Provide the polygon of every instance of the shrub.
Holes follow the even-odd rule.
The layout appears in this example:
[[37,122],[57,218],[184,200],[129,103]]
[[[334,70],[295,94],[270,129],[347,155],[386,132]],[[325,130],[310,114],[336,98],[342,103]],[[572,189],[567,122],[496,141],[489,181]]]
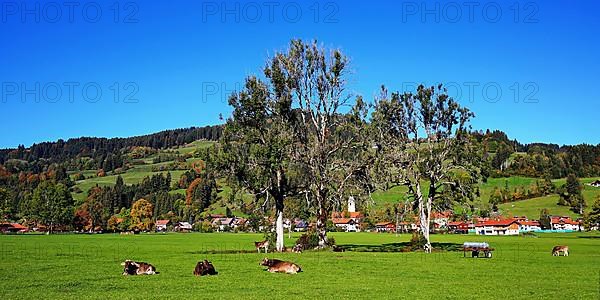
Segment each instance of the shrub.
[[412,251],[423,249],[425,244],[427,243],[427,241],[423,235],[421,233],[417,232],[413,232],[410,242],[410,247]]
[[[305,233],[300,236],[296,242],[296,245],[301,245],[303,250],[313,249],[317,248],[319,245],[319,240],[318,235],[316,231],[310,231],[306,233]],[[335,240],[334,238],[330,236],[327,240],[327,245],[325,245],[329,247],[335,245]]]

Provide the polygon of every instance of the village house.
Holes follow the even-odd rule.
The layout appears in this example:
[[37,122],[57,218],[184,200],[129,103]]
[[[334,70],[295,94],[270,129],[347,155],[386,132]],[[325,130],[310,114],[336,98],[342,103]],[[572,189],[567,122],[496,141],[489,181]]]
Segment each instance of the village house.
[[308,223],[305,221],[301,219],[294,219],[293,224],[293,229],[295,232],[299,232],[306,231],[308,228]]
[[447,226],[448,228],[448,232],[452,233],[461,234],[468,234],[469,230],[469,222],[461,221],[451,221],[453,222],[448,222]]
[[361,212],[357,212],[355,206],[355,201],[353,197],[348,198],[348,207],[347,212],[341,213],[343,212],[336,212],[332,213],[332,217],[331,219],[334,225],[344,231],[349,232],[360,232],[360,224],[362,220],[363,216]]
[[332,221],[334,225],[340,229],[340,231],[351,232],[359,232],[360,230],[360,225],[354,219],[350,218],[332,218]]
[[566,216],[551,216],[550,219],[550,226],[552,230],[557,230],[574,231],[583,230],[583,228],[580,223],[580,222],[572,220],[570,217]]
[[519,235],[519,221],[512,219],[506,219],[504,220],[491,220],[485,221],[475,224],[475,231],[477,235]]
[[375,224],[377,233],[378,232],[394,232],[396,231],[396,227],[394,223],[392,222],[380,222]]
[[398,231],[401,232],[412,232],[417,231],[419,227],[419,223],[417,222],[400,222],[398,225]]
[[229,218],[225,217],[223,218],[214,218],[211,223],[212,227],[216,229],[217,233],[218,232],[226,231],[228,229],[233,229],[236,218]]
[[541,225],[538,221],[534,220],[530,221],[526,220],[522,221],[518,221],[519,225],[519,231],[521,232],[525,232],[540,231],[541,229]]
[[247,222],[247,219],[243,218],[235,218],[233,224],[233,228],[244,228]]
[[175,231],[180,232],[191,232],[192,230],[192,225],[188,222],[177,222],[174,228]]
[[165,232],[168,230],[168,226],[171,225],[171,221],[169,220],[156,220],[155,226],[156,228],[156,232]]
[[17,223],[3,223],[1,224],[0,225],[0,232],[3,233],[23,233],[29,231],[28,227],[22,225]]
[[441,212],[434,212],[432,215],[433,228],[436,229],[447,228],[448,223],[450,218],[453,215],[452,211],[445,211]]

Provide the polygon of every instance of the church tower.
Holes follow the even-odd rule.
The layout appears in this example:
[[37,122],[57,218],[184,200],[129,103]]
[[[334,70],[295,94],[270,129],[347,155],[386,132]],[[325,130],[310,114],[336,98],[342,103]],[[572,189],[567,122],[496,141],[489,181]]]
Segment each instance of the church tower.
[[348,200],[348,212],[356,212],[355,201],[353,196],[350,196]]

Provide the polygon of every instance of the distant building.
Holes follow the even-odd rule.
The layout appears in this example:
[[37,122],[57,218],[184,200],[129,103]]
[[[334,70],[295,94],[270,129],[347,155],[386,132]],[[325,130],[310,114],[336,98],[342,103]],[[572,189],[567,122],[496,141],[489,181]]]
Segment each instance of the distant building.
[[224,231],[228,228],[234,228],[235,222],[236,221],[235,217],[231,218],[228,218],[224,217],[222,218],[216,218],[212,220],[211,225],[218,231]]
[[477,235],[519,235],[519,221],[512,219],[506,219],[504,220],[491,220],[485,221],[475,224],[475,231]]
[[521,232],[525,232],[540,231],[541,229],[541,225],[539,222],[539,221],[534,220],[530,221],[527,220],[523,221],[519,221],[519,231]]
[[448,223],[450,218],[453,214],[453,212],[451,211],[445,211],[441,212],[436,212],[432,213],[432,217],[433,227],[434,229],[447,228]]
[[336,212],[332,213],[331,219],[334,225],[339,228],[347,232],[357,232],[361,231],[360,224],[364,216],[361,212],[356,212],[355,201],[351,195],[348,200],[348,208],[347,212]]
[[174,228],[175,231],[180,232],[191,232],[192,230],[192,225],[188,222],[177,222]]
[[350,218],[332,218],[332,221],[335,226],[347,232],[359,232],[360,230],[360,225],[354,219]]
[[583,230],[583,228],[580,223],[580,222],[572,220],[570,217],[566,216],[551,216],[550,219],[550,226],[552,230],[559,230],[574,231]]
[[468,234],[469,228],[469,224],[468,222],[460,221],[455,221],[451,222],[448,222],[447,226],[450,233],[463,234]]
[[29,231],[28,227],[22,225],[17,223],[1,223],[0,226],[0,232],[3,233],[23,233]]
[[155,224],[157,233],[158,232],[163,232],[167,231],[169,225],[171,225],[171,221],[169,220],[157,220]]
[[376,230],[378,232],[394,232],[396,231],[396,227],[395,223],[391,222],[381,222],[375,224]]

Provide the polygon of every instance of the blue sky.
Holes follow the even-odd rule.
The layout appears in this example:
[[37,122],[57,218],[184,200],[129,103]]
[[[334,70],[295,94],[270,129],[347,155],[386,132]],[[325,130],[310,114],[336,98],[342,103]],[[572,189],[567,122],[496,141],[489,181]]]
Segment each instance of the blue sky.
[[151,133],[165,129],[218,124],[220,112],[228,116],[227,95],[242,83],[246,76],[259,73],[269,55],[285,48],[291,38],[316,39],[325,46],[340,48],[351,58],[353,72],[348,89],[371,101],[382,83],[392,90],[408,89],[418,83],[435,84],[440,82],[449,84],[451,94],[477,114],[471,125],[478,129],[500,129],[523,142],[549,142],[561,144],[600,143],[596,128],[599,113],[600,91],[597,87],[600,65],[600,20],[597,1],[523,1],[519,2],[493,1],[444,2],[440,1],[391,1],[373,2],[281,1],[259,2],[229,1],[121,1],[83,1],[71,8],[68,1],[7,1],[0,8],[0,81],[2,85],[0,104],[0,148],[82,136],[121,137]]

